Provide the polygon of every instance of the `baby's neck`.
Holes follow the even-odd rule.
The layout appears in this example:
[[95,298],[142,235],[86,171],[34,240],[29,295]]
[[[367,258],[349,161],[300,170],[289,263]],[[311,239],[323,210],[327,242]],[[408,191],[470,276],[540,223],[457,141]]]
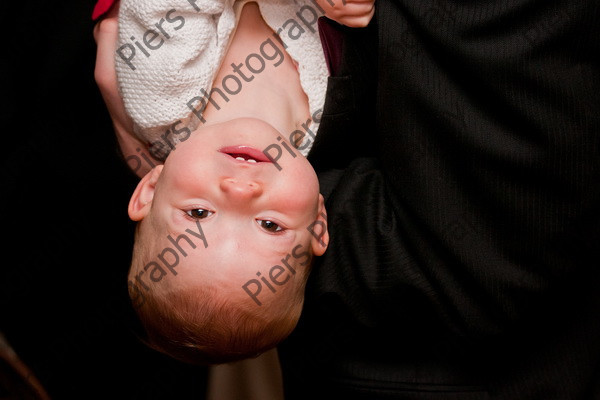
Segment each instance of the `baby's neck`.
[[287,137],[292,131],[299,128],[301,124],[306,122],[310,115],[307,96],[302,89],[298,72],[294,63],[275,34],[262,18],[257,3],[251,2],[243,6],[236,31],[212,86],[221,90],[229,99],[225,102],[216,92],[212,96],[215,102],[209,101],[203,115],[208,125],[243,117],[251,117],[261,119],[270,124]]

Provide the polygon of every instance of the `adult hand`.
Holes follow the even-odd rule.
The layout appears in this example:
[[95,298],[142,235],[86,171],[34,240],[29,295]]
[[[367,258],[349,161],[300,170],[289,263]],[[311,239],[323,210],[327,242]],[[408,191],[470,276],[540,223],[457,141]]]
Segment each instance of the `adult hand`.
[[375,9],[375,0],[315,0],[324,11],[327,17],[343,25],[350,27],[366,27],[373,17]]
[[118,36],[118,14],[119,4],[117,1],[102,19],[95,25],[93,34],[97,45],[97,52],[94,76],[113,123],[118,142],[125,160],[136,175],[141,178],[157,164],[162,164],[151,156],[146,145],[136,138],[133,132],[133,122],[126,112],[123,101],[118,90],[115,66],[115,54]]

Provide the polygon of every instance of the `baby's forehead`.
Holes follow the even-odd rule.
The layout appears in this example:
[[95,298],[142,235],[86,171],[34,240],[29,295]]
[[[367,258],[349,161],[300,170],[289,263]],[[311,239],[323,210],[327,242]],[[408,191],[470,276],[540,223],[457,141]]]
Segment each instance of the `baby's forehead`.
[[[253,304],[269,302],[275,300],[279,297],[283,298],[284,294],[304,286],[311,260],[310,253],[305,245],[297,244],[284,253],[272,251],[271,257],[265,257],[265,250],[259,252],[247,252],[231,254],[227,257],[209,252],[187,252],[187,256],[178,255],[180,260],[174,269],[176,274],[170,273],[163,285],[165,290],[182,289],[191,290],[195,287],[211,287],[215,296],[224,296]],[[165,261],[173,263],[176,257],[171,257]]]
[[256,275],[264,271],[268,272],[273,266],[280,265],[294,274],[296,269],[292,270],[292,265],[300,263],[306,264],[310,258],[308,245],[296,243],[279,248],[272,246],[259,246],[249,242],[244,248],[240,247],[233,251],[234,246],[219,248],[218,243],[214,243],[212,251],[204,251],[210,249],[211,245],[206,249],[200,249],[200,251],[186,251],[187,256],[178,255],[180,259],[179,267],[181,271],[198,280],[204,279],[208,276],[214,279],[221,279],[231,282],[241,275],[247,276],[249,271]]

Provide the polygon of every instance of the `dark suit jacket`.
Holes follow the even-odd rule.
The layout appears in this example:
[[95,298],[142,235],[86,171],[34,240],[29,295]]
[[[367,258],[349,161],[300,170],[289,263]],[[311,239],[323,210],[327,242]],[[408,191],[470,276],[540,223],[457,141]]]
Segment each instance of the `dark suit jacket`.
[[597,63],[600,9],[596,2],[493,1],[482,4],[442,1],[377,0],[376,20],[367,30],[342,30],[341,62],[332,78],[321,129],[309,158],[318,170],[327,202],[331,240],[328,251],[315,265],[307,287],[305,308],[297,329],[280,347],[287,399],[315,397],[389,399],[600,399],[600,285],[598,261],[600,237],[600,69]]

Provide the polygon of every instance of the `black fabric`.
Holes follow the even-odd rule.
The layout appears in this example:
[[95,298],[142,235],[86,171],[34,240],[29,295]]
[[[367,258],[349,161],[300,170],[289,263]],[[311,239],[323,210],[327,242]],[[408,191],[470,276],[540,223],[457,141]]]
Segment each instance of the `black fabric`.
[[[378,48],[376,67],[377,85],[375,126],[365,135],[376,144],[376,159],[357,159],[344,170],[322,172],[326,188],[331,247],[315,266],[308,283],[305,308],[298,328],[280,348],[288,400],[339,394],[345,398],[392,399],[600,399],[600,287],[599,259],[600,227],[600,69],[597,63],[600,9],[597,2],[531,1],[474,2],[378,0],[376,18],[377,39],[346,41],[346,46],[355,45],[359,54],[370,42]],[[340,133],[322,128],[314,154],[325,154],[340,147],[324,139]],[[353,60],[345,52],[343,60],[353,81],[363,79],[352,72]]]
[[[32,370],[52,399],[165,399],[203,399],[206,391],[207,369],[180,364],[148,348],[136,338],[133,327],[134,318],[127,292],[127,272],[131,258],[134,224],[127,217],[128,200],[138,180],[119,157],[112,124],[94,80],[95,43],[93,39],[91,15],[95,1],[32,2],[0,1],[2,48],[0,54],[1,119],[3,146],[0,164],[0,224],[3,234],[0,267],[0,330],[25,364]],[[0,367],[0,398],[20,399],[23,395],[16,392],[14,377]]]
[[319,132],[307,157],[317,172],[344,168],[359,154],[365,156],[374,156],[376,147],[370,136],[373,132],[375,113],[375,96],[377,77],[375,66],[376,54],[376,31],[374,27],[355,29],[345,27],[325,18],[320,18],[320,35],[330,34],[333,44],[324,45],[324,49],[335,47],[334,53],[340,52],[346,61],[334,66],[336,74],[329,77],[325,102],[320,122]]

